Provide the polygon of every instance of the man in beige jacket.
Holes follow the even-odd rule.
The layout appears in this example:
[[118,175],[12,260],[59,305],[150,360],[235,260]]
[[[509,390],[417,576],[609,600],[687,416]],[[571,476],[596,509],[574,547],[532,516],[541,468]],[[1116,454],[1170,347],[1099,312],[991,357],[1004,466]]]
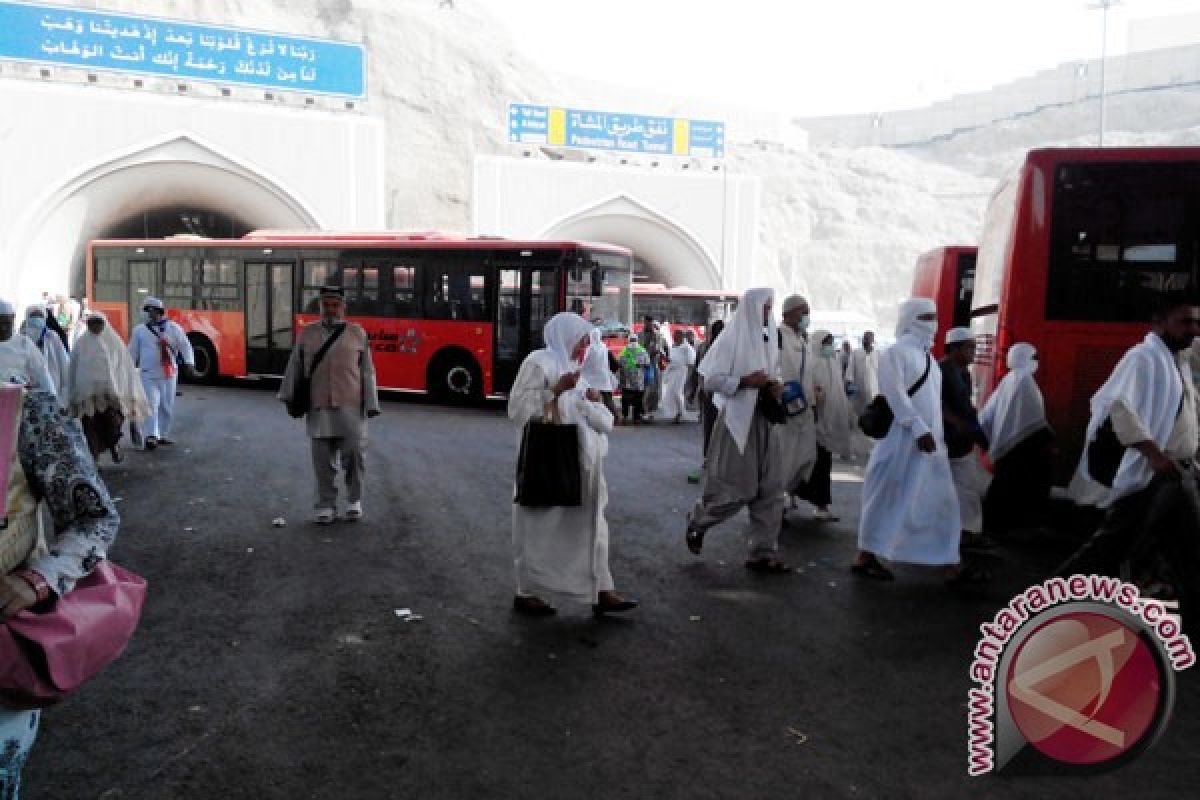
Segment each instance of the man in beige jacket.
[[[337,494],[336,479],[339,461],[344,470],[348,501],[344,518],[353,522],[362,518],[362,487],[367,439],[366,419],[380,414],[374,366],[367,334],[360,325],[344,320],[345,307],[344,293],[341,287],[323,287],[320,293],[321,321],[306,326],[299,336],[290,358],[278,397],[286,404],[292,400],[298,381],[305,375],[309,376],[311,404],[306,415],[307,432],[312,441],[312,460],[317,485],[316,522],[329,525],[335,519]],[[314,370],[312,365],[322,347],[336,336]]]

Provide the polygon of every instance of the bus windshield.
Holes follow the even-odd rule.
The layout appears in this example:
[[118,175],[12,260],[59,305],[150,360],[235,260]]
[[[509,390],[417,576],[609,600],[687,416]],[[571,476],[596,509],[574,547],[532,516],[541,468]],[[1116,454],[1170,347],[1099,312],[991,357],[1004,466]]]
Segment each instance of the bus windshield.
[[[632,303],[632,271],[629,257],[605,252],[587,251],[585,263],[590,264],[590,269],[585,269],[577,281],[574,276],[568,284],[568,309],[582,305],[589,320],[603,328],[628,329],[631,323]],[[576,299],[581,300],[579,304],[573,303]]]

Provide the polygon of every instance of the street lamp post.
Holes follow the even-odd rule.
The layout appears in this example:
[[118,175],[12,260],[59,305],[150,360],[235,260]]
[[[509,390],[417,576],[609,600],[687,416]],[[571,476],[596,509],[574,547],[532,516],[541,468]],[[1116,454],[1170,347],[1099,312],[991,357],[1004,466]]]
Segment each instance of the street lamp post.
[[1109,9],[1121,4],[1122,0],[1094,0],[1087,5],[1088,10],[1102,10],[1103,21],[1102,26],[1102,47],[1100,65],[1100,102],[1099,146],[1103,147],[1106,122],[1106,64],[1107,42],[1107,22]]

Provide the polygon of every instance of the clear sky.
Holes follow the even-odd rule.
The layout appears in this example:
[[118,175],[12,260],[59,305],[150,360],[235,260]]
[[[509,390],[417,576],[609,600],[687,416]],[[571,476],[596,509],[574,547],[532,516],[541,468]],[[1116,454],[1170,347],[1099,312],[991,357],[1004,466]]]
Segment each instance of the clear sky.
[[[1100,56],[1102,12],[1087,10],[1088,0],[635,0],[481,0],[509,23],[522,53],[553,70],[620,84],[645,84],[659,91],[805,115],[879,111],[922,105],[962,91],[981,90],[1065,61]],[[1200,0],[1127,0],[1109,12],[1109,54],[1126,51],[1128,23],[1134,19],[1200,11]]]

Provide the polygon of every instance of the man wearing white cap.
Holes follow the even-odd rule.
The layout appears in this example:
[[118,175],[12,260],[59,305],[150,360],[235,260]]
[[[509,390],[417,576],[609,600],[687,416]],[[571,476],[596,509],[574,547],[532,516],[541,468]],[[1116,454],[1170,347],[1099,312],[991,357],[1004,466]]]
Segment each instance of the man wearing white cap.
[[891,581],[894,574],[879,561],[880,557],[901,562],[944,567],[950,580],[958,576],[960,528],[959,510],[943,439],[941,392],[941,371],[933,367],[929,350],[937,330],[936,304],[928,298],[911,298],[900,305],[896,330],[896,344],[880,355],[879,388],[894,416],[886,435],[873,450],[864,477],[858,556],[851,569],[856,576]]
[[56,386],[48,369],[46,361],[32,340],[15,330],[15,307],[8,301],[0,300],[0,383],[19,383],[31,388],[40,389],[55,393]]
[[143,305],[144,323],[136,326],[131,333],[128,348],[134,366],[138,369],[150,408],[150,417],[141,425],[145,448],[152,451],[159,445],[170,445],[174,442],[169,438],[173,417],[179,362],[188,370],[194,368],[194,351],[182,328],[175,322],[166,318],[163,302],[156,297],[147,297]]
[[808,481],[817,459],[817,449],[815,409],[815,388],[809,362],[808,330],[810,318],[810,308],[806,299],[799,295],[791,295],[784,300],[782,307],[783,324],[780,328],[780,377],[784,384],[788,417],[785,425],[781,427],[782,455],[784,460],[785,488],[789,493]]
[[948,331],[945,338],[945,354],[939,365],[942,375],[942,412],[944,423],[944,435],[956,492],[958,497],[962,530],[962,547],[967,548],[983,548],[991,543],[983,537],[983,498],[990,482],[990,477],[981,464],[975,448],[979,446],[986,450],[988,446],[971,399],[971,379],[968,369],[975,356],[975,339],[968,328],[956,327]]

